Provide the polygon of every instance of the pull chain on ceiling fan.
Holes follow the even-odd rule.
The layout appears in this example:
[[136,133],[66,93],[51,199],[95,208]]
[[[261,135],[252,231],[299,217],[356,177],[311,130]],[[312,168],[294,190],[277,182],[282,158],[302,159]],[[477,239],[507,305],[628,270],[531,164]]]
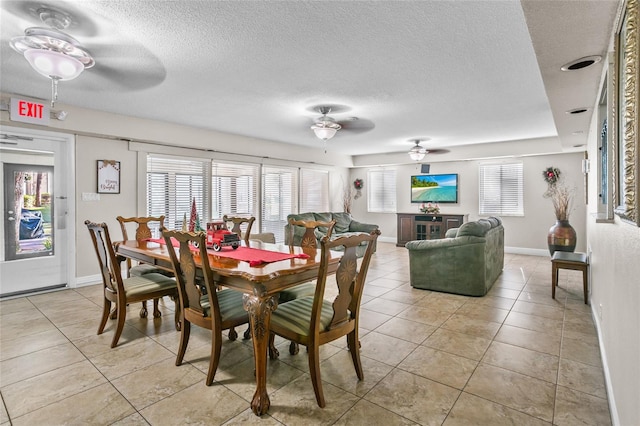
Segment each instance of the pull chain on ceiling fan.
[[74,79],[80,75],[83,70],[93,67],[95,62],[90,53],[75,39],[61,30],[67,28],[72,21],[70,16],[63,12],[45,8],[39,8],[38,14],[43,23],[51,28],[35,27],[26,28],[24,36],[15,37],[11,39],[10,45],[17,52],[23,54],[33,69],[43,76],[50,78],[52,83],[51,105],[53,109],[58,96],[58,82]]

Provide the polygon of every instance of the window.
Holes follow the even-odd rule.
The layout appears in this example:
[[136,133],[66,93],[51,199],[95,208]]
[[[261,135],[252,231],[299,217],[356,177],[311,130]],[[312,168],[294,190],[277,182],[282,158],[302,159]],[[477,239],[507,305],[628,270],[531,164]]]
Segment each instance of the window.
[[324,212],[330,210],[329,203],[329,175],[328,171],[305,169],[300,169],[300,198],[299,212]]
[[181,229],[185,215],[189,218],[193,198],[196,202],[196,207],[201,219],[210,217],[208,198],[208,193],[205,189],[208,182],[206,178],[208,168],[210,164],[209,160],[204,161],[193,159],[180,159],[149,155],[147,159],[147,215],[152,216],[165,215],[165,226],[170,229]]
[[214,162],[212,165],[212,218],[222,218],[224,214],[258,217],[257,197],[259,170],[259,165],[224,163],[218,163]]
[[368,212],[381,213],[396,213],[396,169],[373,169],[368,171]]
[[480,165],[479,170],[479,214],[484,215],[524,216],[523,197],[523,164],[519,162],[517,163],[489,164]]
[[297,168],[292,168],[269,166],[263,166],[262,171],[262,201],[261,224],[261,232],[273,232],[278,243],[284,241],[284,227],[287,222],[287,216],[292,213],[295,213],[294,206],[297,206]]

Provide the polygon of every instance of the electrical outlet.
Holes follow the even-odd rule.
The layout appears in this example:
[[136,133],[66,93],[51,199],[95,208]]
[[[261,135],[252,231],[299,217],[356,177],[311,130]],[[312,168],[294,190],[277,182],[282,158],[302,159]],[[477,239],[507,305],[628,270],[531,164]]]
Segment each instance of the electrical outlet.
[[82,195],[82,201],[100,201],[100,194],[96,193],[91,193],[83,192]]

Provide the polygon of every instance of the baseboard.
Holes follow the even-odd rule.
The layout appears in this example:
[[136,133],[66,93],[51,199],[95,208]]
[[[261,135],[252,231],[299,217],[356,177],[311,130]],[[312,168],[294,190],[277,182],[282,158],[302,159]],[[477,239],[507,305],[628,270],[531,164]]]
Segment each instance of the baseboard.
[[97,284],[102,282],[102,278],[101,275],[97,274],[96,275],[80,277],[76,277],[75,288],[91,285]]
[[510,254],[531,255],[536,256],[549,257],[549,251],[546,249],[535,249],[531,248],[513,247],[504,247],[504,252]]
[[591,306],[591,312],[593,321],[596,327],[604,375],[605,384],[607,391],[607,396],[611,418],[612,424],[614,426],[619,426],[620,422],[615,401],[614,391],[611,382],[606,352],[603,343],[603,337],[601,331],[601,327],[598,315],[593,304]]
[[394,243],[394,245],[397,241],[397,239],[393,237],[389,237],[379,236],[378,239],[379,242],[390,243]]

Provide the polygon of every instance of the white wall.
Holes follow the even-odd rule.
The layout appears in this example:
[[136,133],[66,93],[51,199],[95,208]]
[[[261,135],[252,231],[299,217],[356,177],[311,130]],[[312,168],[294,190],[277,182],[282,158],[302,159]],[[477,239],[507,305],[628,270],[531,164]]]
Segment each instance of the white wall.
[[[562,154],[535,156],[517,158],[524,163],[524,201],[525,215],[521,217],[502,216],[505,232],[505,250],[542,255],[548,255],[547,238],[548,230],[556,221],[551,201],[542,197],[547,187],[542,177],[542,171],[550,166],[559,168],[570,187],[575,188],[573,213],[570,217],[570,222],[577,232],[577,251],[586,251],[586,237],[584,183],[582,168],[583,153]],[[459,173],[459,199],[457,204],[440,204],[440,213],[467,214],[470,221],[479,219],[478,169],[480,164],[485,161],[474,160],[470,161],[436,162],[431,163],[430,174]],[[351,181],[361,177],[366,182],[362,197],[352,203],[352,213],[357,220],[368,223],[374,223],[380,226],[382,240],[396,241],[397,229],[396,214],[367,213],[367,168],[360,168],[351,170]],[[419,205],[410,203],[410,175],[420,174],[419,165],[400,165],[395,167],[397,171],[397,212],[402,213],[418,213]]]
[[[126,217],[138,216],[136,206],[137,182],[136,176],[137,164],[137,153],[128,150],[128,142],[109,140],[94,137],[78,136],[76,140],[76,192],[75,196],[76,208],[76,242],[77,258],[76,277],[93,276],[99,272],[95,252],[87,229],[84,223],[85,219],[98,223],[105,222],[108,226],[112,240],[122,240],[122,234],[116,218],[119,214]],[[99,194],[100,201],[82,201],[82,193],[97,193],[97,161],[99,160],[117,160],[121,162],[120,194]]]
[[588,150],[591,160],[591,172],[589,176],[589,203],[586,215],[588,246],[592,251],[590,261],[591,278],[590,283],[590,301],[592,313],[599,335],[600,346],[606,379],[608,396],[614,424],[625,425],[636,425],[640,423],[640,227],[621,221],[617,216],[608,222],[597,221],[598,204],[597,161],[599,132],[598,119],[593,118],[589,137]]

